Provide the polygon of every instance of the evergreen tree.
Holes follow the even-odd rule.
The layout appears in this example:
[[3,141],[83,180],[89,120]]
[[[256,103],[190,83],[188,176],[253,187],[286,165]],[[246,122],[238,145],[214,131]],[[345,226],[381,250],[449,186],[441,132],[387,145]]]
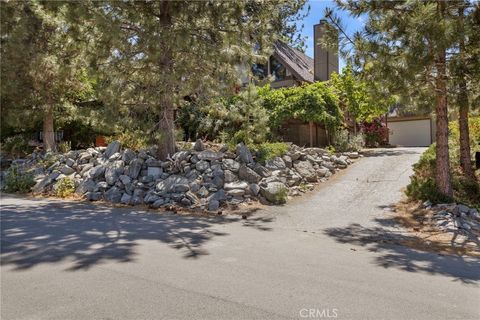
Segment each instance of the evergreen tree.
[[24,126],[35,121],[36,117],[43,117],[43,135],[44,147],[47,151],[55,150],[54,125],[55,114],[61,114],[64,105],[78,98],[80,94],[90,90],[85,67],[83,42],[78,40],[82,34],[81,25],[70,24],[72,6],[65,2],[17,1],[1,2],[1,91],[2,117],[8,117],[12,123],[17,122]]
[[101,36],[98,40],[99,48],[97,52],[99,70],[104,76],[101,98],[108,104],[116,106],[120,109],[135,109],[147,113],[156,125],[146,130],[152,134],[159,132],[161,136],[158,140],[160,158],[165,158],[175,152],[174,113],[176,108],[186,96],[197,95],[209,96],[221,92],[231,92],[240,85],[238,80],[239,68],[248,69],[253,62],[264,61],[274,40],[284,33],[290,17],[302,7],[304,1],[295,1],[283,0],[268,2],[242,0],[238,1],[123,1],[91,2],[85,5],[89,7],[89,17],[93,17]]
[[355,36],[355,53],[354,62],[368,71],[370,79],[386,85],[392,93],[401,93],[407,96],[415,92],[411,88],[427,89],[435,99],[436,127],[436,171],[435,178],[438,191],[447,196],[452,196],[452,188],[450,178],[450,171],[448,143],[448,116],[447,91],[448,61],[450,51],[458,42],[458,37],[456,25],[458,21],[456,14],[459,2],[433,1],[381,1],[363,0],[361,1],[338,1],[338,6],[349,11],[353,15],[357,17],[363,15],[368,16],[364,32]]

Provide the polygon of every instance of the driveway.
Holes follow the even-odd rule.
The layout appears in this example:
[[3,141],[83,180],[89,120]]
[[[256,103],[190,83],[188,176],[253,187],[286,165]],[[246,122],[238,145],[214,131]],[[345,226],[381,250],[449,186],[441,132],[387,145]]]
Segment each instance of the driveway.
[[411,173],[411,165],[417,161],[423,149],[417,148],[375,150],[311,194],[294,200],[282,207],[271,207],[258,211],[246,220],[235,216],[197,217],[181,217],[171,214],[159,214],[132,209],[117,209],[85,203],[32,199],[3,195],[1,201],[1,265],[1,319],[281,319],[302,318],[375,319],[478,319],[480,315],[480,263],[479,259],[422,252],[393,243],[397,240],[410,238],[392,219],[389,205],[398,201]]

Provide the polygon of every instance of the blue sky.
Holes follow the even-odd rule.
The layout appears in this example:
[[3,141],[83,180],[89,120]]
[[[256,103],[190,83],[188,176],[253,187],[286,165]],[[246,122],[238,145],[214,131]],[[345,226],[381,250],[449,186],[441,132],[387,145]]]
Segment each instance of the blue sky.
[[[362,28],[364,23],[362,18],[355,18],[350,16],[347,12],[336,9],[334,1],[320,0],[309,0],[306,5],[305,8],[310,4],[310,11],[307,17],[305,17],[302,21],[298,23],[299,25],[303,24],[304,26],[302,33],[302,35],[306,37],[306,47],[307,45],[306,54],[313,58],[313,26],[319,22],[324,16],[324,11],[326,7],[334,9],[336,14],[341,18],[342,25],[345,29],[344,30],[349,36]],[[345,62],[340,59],[340,71],[345,64]]]

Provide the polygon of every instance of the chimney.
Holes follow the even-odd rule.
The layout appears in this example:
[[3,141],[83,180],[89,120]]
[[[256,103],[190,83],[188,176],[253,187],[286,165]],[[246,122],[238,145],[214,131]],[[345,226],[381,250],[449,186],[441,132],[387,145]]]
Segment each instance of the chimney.
[[[314,25],[314,81],[325,81],[329,80],[332,73],[334,72],[338,73],[339,69],[338,52],[329,51],[323,48],[320,43],[323,36],[325,34],[328,22],[322,18],[318,24]],[[338,40],[338,33],[337,35],[337,42]]]

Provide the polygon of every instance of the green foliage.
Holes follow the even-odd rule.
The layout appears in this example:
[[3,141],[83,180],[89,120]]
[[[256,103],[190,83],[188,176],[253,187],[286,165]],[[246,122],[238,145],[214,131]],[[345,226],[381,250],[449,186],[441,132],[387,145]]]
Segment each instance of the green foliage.
[[288,188],[284,187],[282,187],[277,194],[275,194],[273,201],[273,203],[278,204],[284,204],[287,202],[288,198]]
[[359,151],[365,146],[364,138],[362,134],[356,134],[358,135],[351,134],[345,129],[335,130],[333,136],[333,146],[334,146],[333,150],[339,152]]
[[129,148],[133,150],[137,150],[144,149],[151,145],[151,137],[145,135],[144,131],[138,130],[131,130],[127,129],[115,135],[110,136],[106,137],[106,143],[110,143],[116,140],[121,142],[123,148]]
[[75,189],[75,185],[73,180],[67,177],[63,177],[59,182],[55,184],[54,188],[55,196],[59,197],[64,198],[68,197],[74,194]]
[[341,124],[343,117],[338,105],[338,99],[332,90],[330,86],[323,82],[316,82],[312,84],[306,84],[299,86],[272,90],[268,84],[259,90],[260,95],[264,100],[263,105],[268,110],[270,118],[270,128],[278,128],[285,120],[294,119],[324,123],[330,128],[334,128]]
[[62,141],[58,146],[58,148],[59,152],[64,154],[69,152],[71,149],[71,142],[69,141]]
[[[480,116],[470,116],[469,119],[469,129],[470,143],[472,155],[477,151],[480,151]],[[458,161],[459,157],[459,143],[460,137],[459,126],[458,121],[451,121],[449,124],[449,135],[450,149],[451,159],[454,161]]]
[[43,159],[43,160],[40,161],[40,164],[46,169],[50,167],[59,160],[59,155],[54,153],[47,153]]
[[24,193],[28,193],[35,184],[34,180],[33,175],[27,172],[23,172],[19,167],[15,166],[11,166],[6,173],[5,182],[5,191],[11,193],[15,192]]
[[14,156],[23,156],[27,154],[32,151],[31,150],[32,148],[28,145],[28,141],[26,137],[24,135],[18,134],[5,138],[4,142],[1,145],[1,149],[2,151]]
[[264,162],[278,156],[281,156],[287,153],[289,148],[288,144],[280,142],[266,142],[252,147],[252,150],[256,152],[257,156],[257,161],[262,162]]
[[[472,181],[463,177],[459,169],[459,163],[458,158],[450,157],[452,161],[452,177],[453,199],[449,198],[438,192],[434,177],[436,164],[436,147],[434,143],[424,152],[417,163],[413,166],[414,170],[414,174],[411,178],[410,184],[407,186],[406,195],[413,199],[429,200],[435,203],[454,201],[476,207],[480,209],[480,183],[476,180]],[[458,149],[458,140],[450,140],[451,148],[451,152],[456,152],[452,150]]]

